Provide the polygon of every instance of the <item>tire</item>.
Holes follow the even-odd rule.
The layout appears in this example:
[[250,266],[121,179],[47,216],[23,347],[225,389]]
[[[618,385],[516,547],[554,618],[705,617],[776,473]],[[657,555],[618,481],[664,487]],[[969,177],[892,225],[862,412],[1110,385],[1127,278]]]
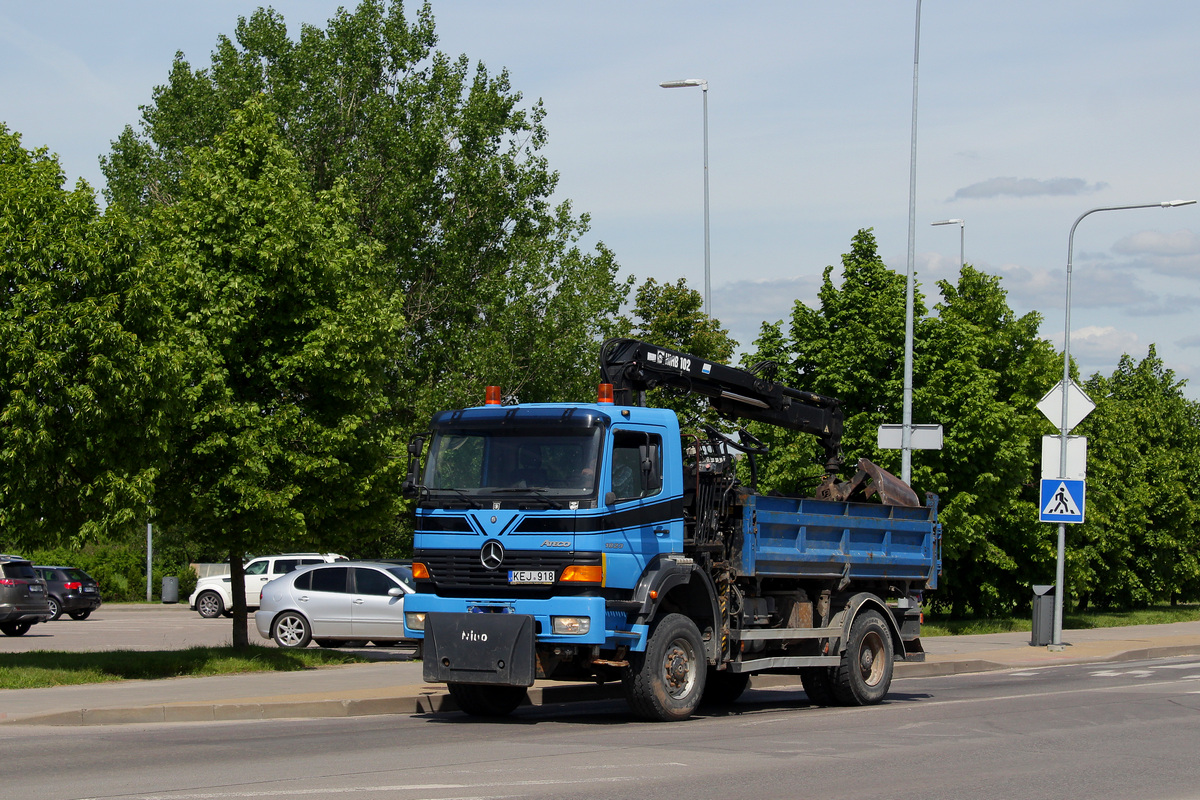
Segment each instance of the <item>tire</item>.
[[508,715],[526,700],[527,695],[526,688],[520,686],[449,683],[448,690],[450,695],[461,710],[472,716],[487,717],[503,717]]
[[730,705],[737,701],[747,688],[751,676],[747,673],[732,673],[728,671],[719,671],[709,667],[701,701],[702,705],[715,706],[723,706]]
[[683,615],[672,613],[660,618],[652,627],[645,652],[630,654],[629,666],[624,668],[622,678],[628,705],[637,716],[653,721],[676,721],[686,719],[694,713],[704,693],[707,674],[706,654],[703,641],[695,623]]
[[47,601],[51,614],[48,621],[54,621],[60,618],[63,612],[61,602],[56,598],[52,596],[48,596]]
[[92,609],[71,611],[67,614],[74,620],[79,621],[86,620],[92,612]]
[[859,614],[852,624],[846,650],[843,654],[841,665],[835,669],[832,688],[834,697],[839,704],[849,706],[873,705],[881,702],[889,690],[894,668],[894,656],[891,632],[879,611],[870,610]]
[[833,681],[830,668],[814,667],[812,668],[802,668],[800,672],[801,683],[806,694],[813,705],[825,707],[835,705],[836,701],[833,691]]
[[281,648],[292,649],[300,649],[308,646],[312,638],[311,627],[306,617],[296,611],[285,611],[277,616],[272,622],[271,629],[273,639]]
[[0,630],[7,636],[21,636],[28,632],[33,623],[23,622],[12,622],[0,624]]
[[224,603],[221,597],[217,592],[211,591],[205,591],[198,596],[196,602],[196,610],[202,618],[211,619],[219,617],[226,612]]

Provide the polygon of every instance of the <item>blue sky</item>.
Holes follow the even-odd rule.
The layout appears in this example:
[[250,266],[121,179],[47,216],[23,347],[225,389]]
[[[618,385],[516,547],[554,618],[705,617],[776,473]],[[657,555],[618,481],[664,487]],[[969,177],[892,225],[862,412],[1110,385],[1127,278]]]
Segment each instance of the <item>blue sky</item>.
[[[738,340],[749,345],[761,322],[786,318],[795,299],[814,304],[823,268],[839,263],[857,229],[873,227],[886,263],[903,272],[907,263],[915,0],[720,3],[437,0],[433,5],[442,50],[509,71],[513,87],[545,104],[550,140],[546,155],[561,175],[559,194],[592,216],[592,239],[606,242],[629,274],[703,287],[702,95],[698,89],[660,89],[663,80],[701,77],[709,82],[712,309]],[[1055,2],[927,0],[922,4],[914,260],[923,291],[934,294],[936,280],[955,276],[959,254],[959,226],[933,227],[932,221],[963,218],[967,262],[1002,277],[1013,309],[1043,314],[1042,334],[1062,347],[1068,233],[1076,217],[1093,207],[1200,198],[1200,5],[1193,2]],[[102,185],[97,159],[166,78],[173,54],[181,49],[194,67],[206,66],[217,38],[261,3],[212,0],[203,3],[0,0],[0,120],[23,135],[24,144],[57,152],[69,178]],[[1123,351],[1142,359],[1150,343],[1200,400],[1200,206],[1095,213],[1081,223],[1075,237],[1071,343],[1085,373],[1113,371]],[[323,26],[339,3],[300,0],[273,4],[295,33],[303,22]]]

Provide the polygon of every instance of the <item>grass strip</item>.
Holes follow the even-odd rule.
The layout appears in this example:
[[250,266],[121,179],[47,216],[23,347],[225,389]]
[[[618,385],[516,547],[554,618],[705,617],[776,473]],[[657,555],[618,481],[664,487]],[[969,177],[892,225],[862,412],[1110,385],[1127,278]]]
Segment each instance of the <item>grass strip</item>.
[[[1172,606],[1166,605],[1126,611],[1102,611],[1079,613],[1064,613],[1063,630],[1077,630],[1099,628],[1122,627],[1134,625],[1163,624],[1200,620],[1200,605],[1189,604]],[[1030,632],[1032,628],[1032,617],[954,618],[944,615],[926,613],[921,636],[971,635],[1010,632]]]
[[116,650],[81,652],[41,651],[0,654],[0,689],[40,688],[63,685],[95,683],[133,679],[157,679],[192,676],[205,676],[268,671],[297,671],[333,665],[364,662],[362,658],[335,650],[288,650],[255,646],[242,649],[197,646],[175,651],[148,651]]

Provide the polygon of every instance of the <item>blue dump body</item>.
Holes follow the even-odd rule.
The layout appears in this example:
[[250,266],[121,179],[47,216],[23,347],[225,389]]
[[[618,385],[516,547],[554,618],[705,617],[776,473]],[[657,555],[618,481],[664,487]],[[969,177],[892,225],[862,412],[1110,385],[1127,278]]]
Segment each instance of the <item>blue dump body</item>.
[[743,545],[733,551],[733,566],[741,575],[764,577],[847,578],[851,580],[883,579],[899,581],[924,581],[924,589],[936,589],[941,563],[940,527],[936,522],[936,497],[929,506],[917,508],[799,498],[755,495],[747,492],[741,495]]

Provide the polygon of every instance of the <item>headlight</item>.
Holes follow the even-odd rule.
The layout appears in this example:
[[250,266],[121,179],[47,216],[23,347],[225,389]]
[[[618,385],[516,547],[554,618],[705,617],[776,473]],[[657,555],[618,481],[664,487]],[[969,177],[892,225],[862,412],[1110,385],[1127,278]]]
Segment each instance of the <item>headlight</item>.
[[405,612],[405,618],[406,624],[409,629],[423,631],[425,627],[425,622],[426,612]]
[[554,634],[563,635],[582,635],[587,634],[590,630],[590,618],[586,617],[564,616],[555,616],[551,618],[552,620],[552,628]]

